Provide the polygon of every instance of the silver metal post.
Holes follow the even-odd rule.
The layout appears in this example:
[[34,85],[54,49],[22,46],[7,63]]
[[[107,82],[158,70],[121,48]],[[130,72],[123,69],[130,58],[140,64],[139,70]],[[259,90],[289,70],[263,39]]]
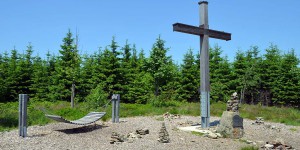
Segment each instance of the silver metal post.
[[27,137],[27,103],[29,98],[27,94],[19,94],[19,135],[23,137]]
[[116,99],[112,99],[112,122],[115,123],[115,114],[116,108],[115,110],[116,103]]
[[115,123],[119,123],[119,116],[120,100],[120,94],[113,94],[112,97],[112,122]]
[[[210,91],[209,62],[209,39],[208,41],[209,35],[207,34],[203,34],[205,35],[200,35],[200,69],[201,85],[200,89],[201,93],[201,124],[202,128],[207,128],[209,127],[210,117]],[[199,2],[200,8],[200,26],[203,26],[204,29],[209,29],[208,20],[208,2],[204,1],[200,1],[202,2]]]
[[23,132],[22,123],[22,96],[23,95],[19,94],[19,136],[22,136]]
[[115,116],[116,114],[115,118],[115,122],[118,123],[119,123],[119,116],[120,102],[120,94],[115,94],[117,95],[116,106],[116,111]]

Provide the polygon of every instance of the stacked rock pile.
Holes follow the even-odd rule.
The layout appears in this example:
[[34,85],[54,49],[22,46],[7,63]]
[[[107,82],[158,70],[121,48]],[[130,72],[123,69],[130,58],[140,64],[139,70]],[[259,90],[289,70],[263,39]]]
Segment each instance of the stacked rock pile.
[[162,143],[169,143],[170,141],[169,135],[166,129],[165,124],[166,123],[162,123],[162,126],[160,130],[159,135],[158,141]]
[[149,129],[145,128],[144,129],[140,129],[136,130],[136,133],[140,135],[144,135],[149,134]]
[[166,119],[170,119],[168,120],[173,119],[179,119],[181,116],[178,114],[172,114],[168,112],[164,114],[163,113],[163,117]]
[[264,124],[264,119],[261,117],[257,117],[254,123],[251,124],[258,125]]
[[227,101],[227,111],[238,112],[239,106],[239,101],[237,93],[236,92],[232,94],[230,99],[231,100]]
[[150,134],[149,133],[149,129],[145,129],[147,128],[143,129],[139,129],[134,132],[129,133],[125,136],[126,135],[121,135],[117,133],[113,132],[111,138],[110,143],[112,144],[117,143],[121,143],[126,141],[130,143],[132,143],[134,140],[142,138],[141,134],[142,135]]
[[274,150],[272,149],[280,150],[295,149],[290,145],[286,144],[283,140],[277,140],[270,142],[266,142],[266,144],[260,148],[264,148],[266,150]]
[[113,132],[110,140],[110,144],[119,143],[124,142],[126,139],[124,135],[121,135],[115,132]]
[[244,134],[243,119],[244,118],[240,117],[238,110],[239,106],[239,102],[238,97],[236,92],[231,95],[231,99],[227,102],[227,111],[224,111],[220,120],[220,123],[217,128],[217,133],[221,133],[221,135],[227,137],[235,139],[240,138],[242,138]]

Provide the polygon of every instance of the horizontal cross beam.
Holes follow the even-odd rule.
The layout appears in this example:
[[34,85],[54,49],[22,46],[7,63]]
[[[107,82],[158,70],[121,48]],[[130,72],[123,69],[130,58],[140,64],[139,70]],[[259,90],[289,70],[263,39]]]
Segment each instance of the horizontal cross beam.
[[204,29],[203,27],[198,27],[184,24],[180,23],[176,23],[174,24],[173,25],[173,31],[181,32],[186,33],[192,34],[200,36],[201,35],[209,35],[209,37],[219,39],[229,41],[227,40],[231,40],[231,33],[228,33],[220,31],[208,29]]

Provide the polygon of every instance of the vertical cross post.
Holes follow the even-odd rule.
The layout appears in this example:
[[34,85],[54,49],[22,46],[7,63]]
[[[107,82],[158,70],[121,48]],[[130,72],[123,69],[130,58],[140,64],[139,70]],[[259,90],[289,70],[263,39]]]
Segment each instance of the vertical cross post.
[[27,103],[29,98],[27,94],[19,94],[19,136],[26,137],[27,135]]
[[210,125],[210,89],[209,62],[209,37],[229,41],[227,40],[231,40],[231,33],[222,32],[222,31],[213,30],[209,29],[208,20],[208,2],[206,1],[202,1],[198,3],[200,6],[200,25],[199,27],[178,23],[173,24],[173,31],[176,31],[200,36],[200,71],[201,85],[200,90],[201,112],[201,124],[202,128],[208,128]]
[[[209,39],[208,41],[209,35],[207,34],[202,34],[204,35],[200,35],[200,69],[201,85],[200,89],[201,95],[201,124],[202,128],[207,128],[209,127],[210,117],[210,90],[209,63]],[[200,9],[200,26],[204,28],[204,29],[208,29],[209,28],[208,21],[208,2],[204,1],[200,2],[199,1]]]
[[112,97],[112,122],[115,123],[119,123],[119,117],[120,101],[120,94],[113,94]]

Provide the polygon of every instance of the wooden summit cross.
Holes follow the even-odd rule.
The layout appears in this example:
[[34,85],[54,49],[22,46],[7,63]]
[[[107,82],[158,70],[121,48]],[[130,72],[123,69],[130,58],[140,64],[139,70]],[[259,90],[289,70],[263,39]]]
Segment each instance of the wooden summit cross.
[[231,40],[231,35],[232,34],[219,31],[209,29],[208,22],[208,2],[206,1],[202,1],[198,3],[200,6],[200,25],[199,27],[178,23],[173,24],[173,31],[176,31],[200,36],[200,67],[201,89],[200,87],[201,95],[201,127],[203,128],[207,128],[209,127],[210,111],[210,91],[209,70],[209,42],[208,37],[229,41],[227,40]]

